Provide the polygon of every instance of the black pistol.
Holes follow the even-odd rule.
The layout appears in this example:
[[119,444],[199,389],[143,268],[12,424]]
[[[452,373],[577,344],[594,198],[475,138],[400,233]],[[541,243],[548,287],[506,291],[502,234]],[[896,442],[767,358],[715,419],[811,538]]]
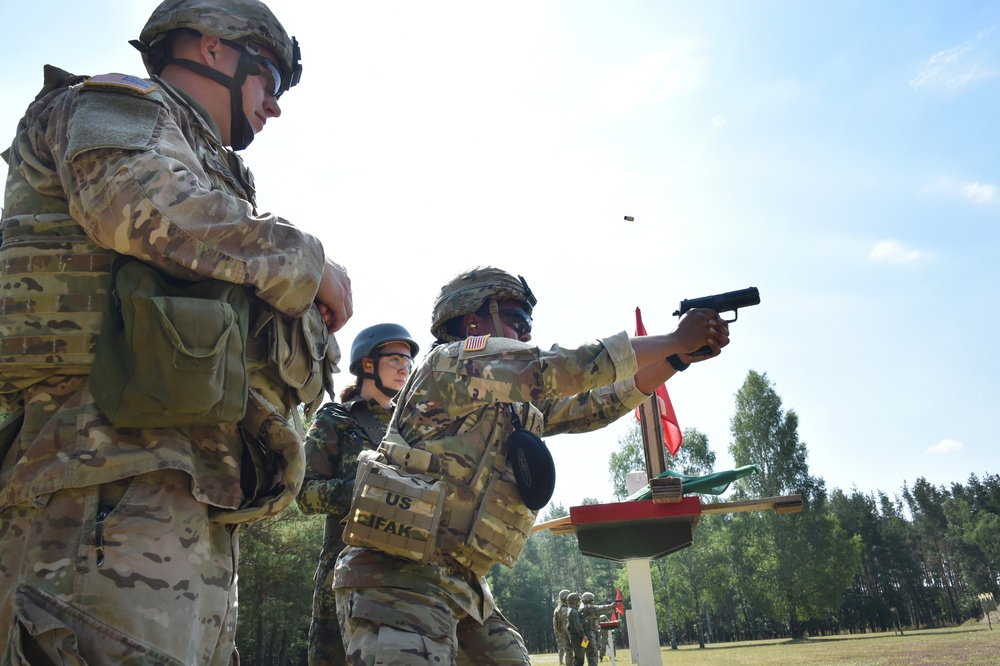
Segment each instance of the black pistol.
[[[673,313],[674,316],[681,316],[693,308],[701,308],[710,309],[720,313],[732,311],[734,315],[731,320],[725,320],[728,324],[737,321],[739,308],[752,306],[760,304],[759,290],[755,287],[749,287],[744,289],[702,297],[682,300],[678,310]],[[711,352],[710,348],[706,345],[691,354],[691,356],[704,356]]]

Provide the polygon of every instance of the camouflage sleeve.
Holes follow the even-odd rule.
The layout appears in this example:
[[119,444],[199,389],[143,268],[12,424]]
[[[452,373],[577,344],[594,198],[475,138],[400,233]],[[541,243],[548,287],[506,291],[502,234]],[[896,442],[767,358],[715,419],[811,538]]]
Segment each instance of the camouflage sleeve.
[[483,403],[500,402],[533,402],[572,397],[633,376],[638,368],[627,334],[623,332],[614,336],[573,347],[552,346],[548,351],[513,340],[491,338],[481,351],[467,352],[461,342],[452,344],[434,359],[434,388],[452,418],[463,416],[481,407]]
[[621,417],[631,412],[649,397],[635,386],[634,376],[627,379],[567,398],[543,401],[537,401],[533,404],[544,414],[544,436],[550,436],[558,434],[586,432],[602,428]]
[[304,480],[296,499],[299,507],[304,514],[346,514],[352,500],[354,481],[353,473],[344,478],[341,436],[351,436],[345,433],[343,427],[345,415],[339,405],[329,403],[321,408],[307,435],[305,443],[306,466]]
[[[55,155],[65,156],[58,163],[59,175],[69,199],[71,213],[97,243],[123,254],[135,256],[172,274],[189,279],[205,276],[250,286],[259,297],[287,315],[300,316],[315,299],[323,269],[324,253],[321,242],[274,215],[255,215],[251,203],[236,194],[239,190],[229,168],[215,153],[197,154],[185,132],[193,129],[173,116],[173,107],[152,99],[135,99],[130,95],[93,91],[60,96],[47,127],[45,137]],[[213,181],[234,183],[231,187],[218,187]]]

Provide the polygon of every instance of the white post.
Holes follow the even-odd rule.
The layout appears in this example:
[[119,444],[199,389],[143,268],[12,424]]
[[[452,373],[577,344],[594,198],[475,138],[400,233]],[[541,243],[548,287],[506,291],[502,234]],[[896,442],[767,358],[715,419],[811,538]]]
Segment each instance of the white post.
[[647,558],[625,560],[629,581],[632,607],[627,620],[629,627],[630,638],[635,637],[633,648],[637,656],[632,659],[640,666],[662,666],[650,567],[650,562]]

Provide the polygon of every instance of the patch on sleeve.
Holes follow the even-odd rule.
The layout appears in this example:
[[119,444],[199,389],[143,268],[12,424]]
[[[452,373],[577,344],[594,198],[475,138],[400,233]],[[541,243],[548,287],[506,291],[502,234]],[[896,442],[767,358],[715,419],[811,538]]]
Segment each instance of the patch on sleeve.
[[[69,125],[66,159],[71,161],[88,150],[104,148],[131,150],[146,150],[153,144],[156,130],[160,123],[163,104],[159,94],[148,94],[159,88],[139,79],[112,74],[92,78],[83,84],[75,102],[72,119]],[[91,82],[108,76],[131,79],[151,87],[143,94],[132,94],[130,85],[106,84],[91,85]]]
[[83,87],[101,87],[119,89],[144,95],[159,89],[156,85],[138,77],[116,73],[111,73],[91,77],[82,83]]
[[488,333],[487,335],[477,336],[473,336],[466,338],[464,346],[464,352],[476,352],[481,351],[485,348],[490,336]]

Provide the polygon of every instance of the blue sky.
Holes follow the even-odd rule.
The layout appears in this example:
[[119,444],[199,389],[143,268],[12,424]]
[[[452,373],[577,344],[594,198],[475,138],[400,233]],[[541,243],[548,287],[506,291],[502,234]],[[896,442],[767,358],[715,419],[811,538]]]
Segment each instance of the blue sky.
[[[385,320],[401,322],[428,346],[430,306],[439,286],[458,270],[485,262],[525,275],[537,295],[535,341],[544,347],[633,330],[636,305],[651,332],[670,330],[679,300],[756,285],[763,303],[741,314],[724,355],[681,374],[668,384],[681,425],[705,431],[725,468],[734,395],[750,368],[769,375],[786,408],[797,411],[812,473],[836,488],[895,493],[921,476],[938,485],[1000,472],[996,430],[999,364],[991,340],[998,326],[1000,175],[996,113],[1000,96],[1000,3],[724,2],[325,2],[274,0],[269,4],[303,45],[303,83],[282,98],[283,117],[271,121],[243,156],[256,175],[261,205],[323,239],[329,255],[347,267],[354,281],[356,316],[338,337],[346,353],[359,328]],[[0,18],[10,29],[0,48],[5,67],[0,143],[8,143],[21,112],[40,87],[45,62],[79,73],[142,72],[141,61],[130,45],[155,2],[38,0],[22,9],[4,5]],[[606,461],[629,421],[624,420],[598,433],[550,439],[559,474],[554,500],[569,506],[586,497],[612,499]]]

